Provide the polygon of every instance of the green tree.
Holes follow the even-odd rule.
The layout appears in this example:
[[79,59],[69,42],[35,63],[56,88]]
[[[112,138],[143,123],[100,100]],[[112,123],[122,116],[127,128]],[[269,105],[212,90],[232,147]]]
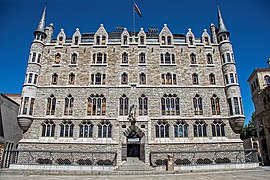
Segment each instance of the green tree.
[[244,139],[252,138],[253,137],[257,137],[257,131],[256,133],[254,118],[255,114],[253,113],[252,112],[251,119],[248,124],[244,126],[241,130],[240,134],[240,138],[243,140]]

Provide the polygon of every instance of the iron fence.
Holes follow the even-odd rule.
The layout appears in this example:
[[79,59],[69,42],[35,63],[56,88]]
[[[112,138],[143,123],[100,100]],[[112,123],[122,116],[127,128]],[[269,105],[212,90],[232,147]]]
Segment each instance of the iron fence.
[[115,152],[90,152],[68,151],[57,151],[35,150],[11,150],[10,152],[11,156],[9,165],[10,164],[27,165],[70,165],[93,166],[115,166],[117,162],[117,153]]
[[177,166],[199,165],[223,164],[230,164],[251,163],[257,163],[258,161],[258,154],[256,149],[248,149],[246,150],[220,150],[198,151],[189,151],[167,152],[151,152],[150,155],[150,162],[152,166],[160,166],[167,165],[168,158],[166,157],[170,156],[173,157],[174,165]]

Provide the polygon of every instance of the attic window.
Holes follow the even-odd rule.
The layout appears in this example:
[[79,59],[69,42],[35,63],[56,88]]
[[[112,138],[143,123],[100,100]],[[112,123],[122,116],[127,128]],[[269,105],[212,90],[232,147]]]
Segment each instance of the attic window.
[[59,45],[63,45],[63,37],[61,37],[63,36],[59,37]]
[[124,36],[123,39],[123,44],[126,45],[127,45],[127,36]]
[[106,36],[102,36],[102,45],[105,45],[106,43]]
[[74,39],[76,39],[74,41],[74,45],[78,45],[78,41],[79,39],[77,35]]
[[192,45],[193,45],[193,37],[191,35],[189,38],[189,44]]
[[209,38],[207,37],[205,37],[205,44],[208,45],[209,45]]
[[144,36],[140,36],[140,44],[144,44]]
[[169,35],[167,38],[167,45],[171,45],[172,44],[171,39],[171,37]]

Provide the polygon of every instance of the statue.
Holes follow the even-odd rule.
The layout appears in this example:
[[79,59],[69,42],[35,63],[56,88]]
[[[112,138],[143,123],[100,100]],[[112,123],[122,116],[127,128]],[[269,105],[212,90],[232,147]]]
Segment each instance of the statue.
[[129,121],[133,122],[134,124],[136,121],[135,115],[136,113],[136,106],[133,104],[134,105],[130,106],[130,109],[128,117]]

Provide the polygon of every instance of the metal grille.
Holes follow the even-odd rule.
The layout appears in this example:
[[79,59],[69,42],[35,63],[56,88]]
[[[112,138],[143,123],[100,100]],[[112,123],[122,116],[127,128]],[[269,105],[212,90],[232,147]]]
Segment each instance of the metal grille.
[[229,164],[250,163],[257,163],[258,161],[257,149],[249,149],[247,150],[220,150],[198,151],[192,151],[170,152],[151,152],[150,155],[150,162],[152,166],[162,166],[167,164],[167,159],[168,154],[172,154],[174,158],[174,163],[176,166],[197,165],[223,164]]
[[40,150],[36,151],[30,150],[14,150],[9,152],[13,155],[12,156],[11,164],[28,165],[73,165],[94,166],[115,166],[116,164],[117,153],[115,152],[80,152],[74,151],[70,152],[64,151],[44,151]]

